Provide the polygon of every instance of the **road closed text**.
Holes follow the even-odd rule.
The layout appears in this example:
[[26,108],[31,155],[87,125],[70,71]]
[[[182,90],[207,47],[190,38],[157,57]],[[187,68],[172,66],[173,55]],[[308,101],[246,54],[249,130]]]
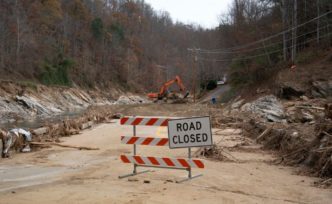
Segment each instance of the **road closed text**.
[[178,119],[174,120],[170,120],[168,124],[169,136],[169,140],[170,148],[180,148],[191,147],[208,146],[212,146],[212,139],[210,121],[210,117],[202,117],[200,118]]
[[201,133],[203,134],[198,133],[198,134],[183,135],[183,137],[182,137],[179,135],[174,135],[172,138],[174,144],[193,143],[197,143],[204,142],[208,141],[208,137],[206,133]]

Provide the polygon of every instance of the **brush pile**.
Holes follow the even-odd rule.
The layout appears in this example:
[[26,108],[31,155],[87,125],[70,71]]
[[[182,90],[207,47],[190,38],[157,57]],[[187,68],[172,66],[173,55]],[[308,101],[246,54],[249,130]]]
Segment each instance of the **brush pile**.
[[332,178],[332,103],[327,99],[322,98],[316,99],[314,98],[310,99],[304,96],[293,100],[280,100],[272,96],[265,96],[253,102],[244,104],[244,100],[239,100],[235,102],[236,106],[226,106],[224,110],[213,114],[213,127],[222,128],[226,126],[236,128],[242,128],[246,136],[256,140],[256,142],[262,144],[265,149],[273,150],[277,151],[280,156],[278,163],[303,167],[301,173],[305,173],[326,179]]

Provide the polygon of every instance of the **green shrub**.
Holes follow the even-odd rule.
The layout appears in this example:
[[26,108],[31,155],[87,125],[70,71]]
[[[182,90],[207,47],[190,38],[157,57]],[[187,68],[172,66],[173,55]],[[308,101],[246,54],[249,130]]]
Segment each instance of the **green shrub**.
[[95,18],[91,23],[91,29],[93,34],[95,38],[99,40],[102,39],[103,34],[104,30],[102,29],[104,29],[103,22],[101,18]]
[[109,30],[112,34],[112,41],[117,44],[124,40],[125,36],[125,32],[123,27],[119,24],[115,23],[117,24],[112,24],[109,28]]
[[58,85],[71,86],[72,83],[69,76],[69,72],[70,68],[72,68],[74,64],[74,61],[64,58],[66,59],[60,59],[62,58],[61,56],[59,60],[55,60],[53,63],[47,60],[45,60],[42,66],[42,72],[40,78],[41,78],[41,82],[47,85]]

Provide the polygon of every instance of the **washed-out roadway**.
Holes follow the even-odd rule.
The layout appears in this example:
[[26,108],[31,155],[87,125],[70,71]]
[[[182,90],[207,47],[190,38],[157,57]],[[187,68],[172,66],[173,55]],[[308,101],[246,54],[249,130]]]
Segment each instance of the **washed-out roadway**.
[[[163,169],[154,169],[150,172],[136,176],[134,180],[118,179],[118,176],[132,172],[132,165],[124,164],[119,160],[119,154],[132,154],[132,146],[120,144],[120,135],[132,135],[132,126],[120,126],[118,120],[113,123],[99,125],[78,135],[63,139],[64,144],[99,147],[98,151],[84,151],[55,147],[27,154],[17,154],[11,159],[0,160],[0,203],[72,203],[192,203],[332,203],[332,190],[313,187],[315,178],[296,175],[296,169],[289,167],[271,164],[275,158],[248,139],[243,137],[240,130],[225,129],[221,131],[214,128],[214,142],[221,144],[225,149],[242,144],[241,148],[233,148],[223,153],[233,161],[221,161],[204,159],[206,169],[193,169],[193,175],[201,173],[204,175],[191,181],[178,184],[174,182],[187,176],[187,171]],[[187,149],[171,150],[167,147],[138,146],[138,154],[144,156],[187,157]],[[160,127],[148,127],[138,126],[137,131],[137,136],[150,136],[167,137],[167,129]],[[144,183],[144,179],[150,181],[150,183]],[[138,168],[143,171],[146,168]]]

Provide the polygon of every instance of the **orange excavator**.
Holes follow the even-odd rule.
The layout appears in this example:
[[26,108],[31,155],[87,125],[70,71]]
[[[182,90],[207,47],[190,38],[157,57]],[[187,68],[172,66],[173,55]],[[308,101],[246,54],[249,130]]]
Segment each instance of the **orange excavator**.
[[179,87],[181,92],[185,92],[183,96],[183,99],[187,98],[189,94],[189,91],[186,91],[186,89],[182,82],[181,78],[178,76],[176,76],[175,79],[170,80],[164,83],[160,89],[159,93],[149,93],[148,96],[149,98],[154,99],[161,100],[171,98],[175,99],[179,97],[175,97],[174,98],[175,94],[170,94],[170,91],[169,93],[168,89],[172,84],[177,83],[177,84]]

